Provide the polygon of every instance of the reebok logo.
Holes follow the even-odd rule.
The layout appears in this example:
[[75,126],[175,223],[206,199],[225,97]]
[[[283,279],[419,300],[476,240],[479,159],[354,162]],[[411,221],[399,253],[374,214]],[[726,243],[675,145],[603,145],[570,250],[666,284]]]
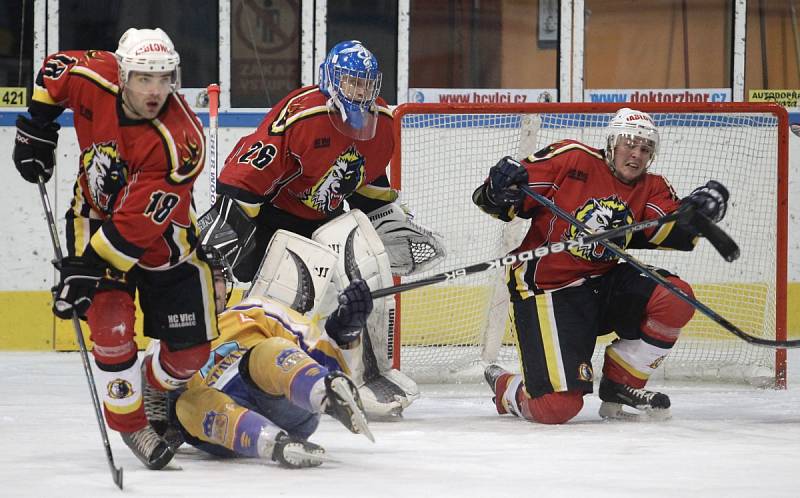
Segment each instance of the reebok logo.
[[319,137],[321,138],[316,138],[314,142],[314,148],[316,149],[321,148],[325,148],[330,147],[331,143],[331,141],[330,137]]

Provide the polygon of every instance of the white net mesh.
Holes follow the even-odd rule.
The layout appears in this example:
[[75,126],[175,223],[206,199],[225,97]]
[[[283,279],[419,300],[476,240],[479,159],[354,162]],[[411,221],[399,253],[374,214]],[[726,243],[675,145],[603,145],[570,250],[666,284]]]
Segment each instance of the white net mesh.
[[[661,147],[651,171],[666,176],[681,197],[712,178],[721,182],[732,192],[726,219],[719,225],[740,244],[741,259],[727,264],[706,240],[690,253],[667,251],[631,251],[634,255],[649,264],[668,269],[691,283],[698,299],[748,333],[775,339],[776,319],[776,277],[778,137],[778,119],[769,113],[673,113],[651,113],[661,134]],[[599,148],[605,143],[603,131],[612,113],[565,113],[531,114],[496,113],[468,114],[439,114],[428,111],[423,114],[408,113],[399,118],[401,160],[392,167],[400,170],[403,200],[416,213],[416,220],[444,236],[448,256],[445,262],[428,272],[403,279],[403,283],[498,257],[514,249],[528,226],[525,221],[507,224],[489,217],[471,203],[471,194],[498,159],[508,154],[520,159],[557,140],[571,138]],[[478,378],[486,361],[495,361],[517,370],[516,340],[506,332],[507,296],[500,273],[483,272],[454,282],[426,287],[400,294],[399,332],[401,340],[401,369],[419,381],[454,381]],[[752,346],[730,334],[698,312],[661,368],[666,377],[721,378],[766,383],[775,377],[775,351]],[[600,338],[595,354],[595,369],[600,372],[603,348],[612,337]]]

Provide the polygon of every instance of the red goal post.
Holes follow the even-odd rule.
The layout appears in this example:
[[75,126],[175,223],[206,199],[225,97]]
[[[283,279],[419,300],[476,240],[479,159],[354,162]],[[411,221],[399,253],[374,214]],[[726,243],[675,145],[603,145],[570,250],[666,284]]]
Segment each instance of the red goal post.
[[[616,110],[627,105],[651,114],[660,130],[661,144],[651,171],[665,175],[681,196],[712,178],[720,181],[732,191],[728,215],[720,224],[742,247],[742,256],[736,263],[725,263],[704,240],[692,254],[669,251],[631,251],[647,263],[674,271],[692,283],[700,300],[750,334],[786,340],[788,188],[788,115],[783,107],[773,104],[749,103],[644,104],[543,103],[539,104],[419,104],[402,104],[394,110],[395,149],[390,170],[391,183],[418,221],[443,235],[449,256],[437,267],[419,275],[401,278],[402,283],[500,256],[514,249],[527,226],[522,222],[504,224],[479,211],[469,200],[473,189],[482,182],[491,166],[502,156],[524,157],[557,140],[571,138],[602,148],[605,125]],[[506,325],[507,299],[500,275],[486,273],[454,285],[445,283],[398,294],[394,348],[394,364],[419,381],[443,381],[479,378],[484,364],[494,361],[518,369],[515,342]],[[786,350],[771,350],[749,345],[697,313],[661,369],[666,377],[735,379],[761,385],[785,386]],[[601,361],[603,339],[594,358]]]

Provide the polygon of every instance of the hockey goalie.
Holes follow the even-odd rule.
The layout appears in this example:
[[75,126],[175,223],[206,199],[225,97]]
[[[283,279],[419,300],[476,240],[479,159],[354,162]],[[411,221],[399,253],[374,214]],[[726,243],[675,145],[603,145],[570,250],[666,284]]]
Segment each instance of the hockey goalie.
[[[268,296],[317,321],[322,329],[337,306],[337,295],[356,279],[363,279],[372,290],[393,286],[392,274],[407,275],[429,267],[445,256],[442,245],[436,236],[410,220],[405,210],[394,202],[367,215],[354,209],[324,224],[312,233],[310,240],[280,229],[270,241],[266,253],[245,296],[255,295]],[[339,346],[346,361],[349,375],[357,385],[366,413],[370,419],[398,417],[419,395],[418,387],[412,379],[392,367],[395,302],[392,296],[374,300],[374,306],[359,340]],[[252,230],[246,216],[234,200],[218,203],[223,209],[205,228],[202,240],[218,267],[235,265],[243,249],[247,252]],[[306,262],[314,261],[309,252],[311,245],[298,243],[300,239],[327,247],[339,256],[331,271]],[[329,287],[320,283],[330,279]]]
[[[335,286],[340,290],[353,275],[361,274],[374,290],[391,284],[391,274],[407,275],[431,266],[445,255],[436,236],[418,224],[397,204],[398,192],[391,188],[386,173],[395,146],[392,131],[392,112],[379,96],[382,76],[376,56],[359,40],[347,40],[334,45],[320,67],[320,84],[293,90],[270,110],[254,132],[242,137],[227,157],[217,182],[218,201],[199,221],[202,245],[219,261],[224,261],[239,282],[253,282],[271,236],[280,228],[320,242],[341,254],[340,270]],[[393,299],[377,300],[361,343],[350,352],[354,380],[360,381],[362,398],[370,417],[400,414],[419,394],[413,381],[392,367]]]

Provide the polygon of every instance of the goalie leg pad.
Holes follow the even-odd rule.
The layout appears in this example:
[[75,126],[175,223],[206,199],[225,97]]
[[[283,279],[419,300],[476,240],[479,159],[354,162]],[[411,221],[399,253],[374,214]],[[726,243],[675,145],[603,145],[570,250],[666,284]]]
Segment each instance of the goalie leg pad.
[[[333,249],[338,255],[337,269],[333,276],[333,288],[326,298],[326,304],[322,310],[322,314],[327,315],[333,312],[338,304],[337,295],[354,279],[359,278],[364,280],[372,290],[393,285],[388,257],[381,241],[364,214],[358,210],[352,210],[346,214],[336,218],[313,232],[312,239]],[[365,380],[391,368],[392,360],[390,347],[393,337],[394,299],[391,296],[374,300],[374,308],[367,321],[367,337],[362,337],[362,344],[369,343],[364,352],[368,355],[366,365],[351,365],[351,373],[354,381],[359,385]],[[371,371],[365,371],[365,367],[369,367]]]
[[[414,381],[392,368],[394,333],[395,301],[391,295],[374,301],[374,308],[367,321],[367,326],[360,345],[346,354],[351,377],[359,387],[368,416],[382,416],[398,414],[418,396],[418,389]],[[337,293],[346,287],[352,279],[359,278],[365,280],[371,289],[385,288],[393,285],[389,260],[380,238],[365,215],[359,209],[351,211],[327,223],[314,232],[312,239],[328,246],[339,254],[337,269],[334,273],[332,291],[328,291],[326,315],[335,310]]]
[[390,260],[392,272],[397,275],[408,275],[420,272],[438,264],[446,255],[441,236],[422,226],[411,221],[411,218],[401,206],[396,203],[391,203],[367,214],[368,218],[383,243]]
[[300,313],[304,313],[312,317],[319,312],[338,261],[338,254],[324,245],[288,231],[278,229],[271,239],[266,252],[253,283],[245,297],[266,297],[277,301]]

